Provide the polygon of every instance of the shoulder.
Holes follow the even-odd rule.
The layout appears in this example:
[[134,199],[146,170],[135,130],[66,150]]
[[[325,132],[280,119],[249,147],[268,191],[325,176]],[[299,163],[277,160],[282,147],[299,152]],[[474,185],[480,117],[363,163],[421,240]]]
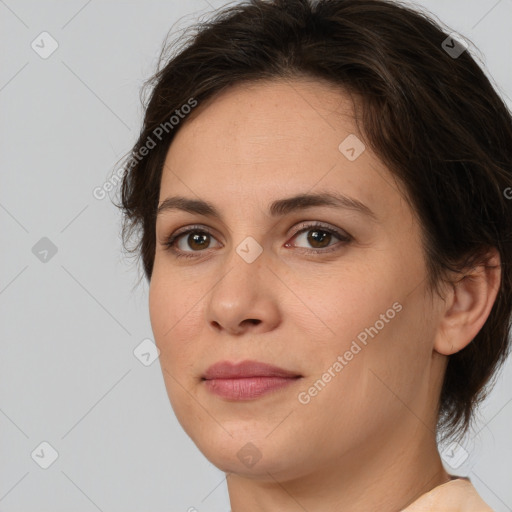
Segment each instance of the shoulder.
[[420,497],[401,512],[430,512],[434,511],[439,512],[494,512],[482,499],[469,479],[461,477],[455,477],[454,479],[435,488]]

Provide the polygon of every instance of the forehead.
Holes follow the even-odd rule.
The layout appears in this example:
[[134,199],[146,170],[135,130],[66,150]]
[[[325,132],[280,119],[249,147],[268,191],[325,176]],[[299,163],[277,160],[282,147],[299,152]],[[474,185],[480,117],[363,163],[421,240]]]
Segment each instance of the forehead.
[[[169,149],[163,170],[160,201],[170,193],[222,200],[229,196],[237,195],[241,201],[263,195],[267,199],[314,191],[316,187],[357,197],[363,202],[375,203],[380,186],[380,202],[385,203],[391,201],[383,188],[389,188],[389,194],[398,193],[392,177],[379,159],[362,145],[354,120],[354,104],[352,98],[336,87],[325,82],[308,80],[276,81],[240,84],[225,91],[203,105],[199,105],[178,131]],[[357,149],[361,154],[354,160],[348,159],[342,152],[346,139],[361,144]]]
[[289,151],[293,147],[308,150],[312,158],[319,157],[315,147],[337,156],[339,139],[346,131],[355,132],[352,100],[331,84],[304,79],[283,81],[279,80],[251,83],[242,83],[228,89],[196,108],[175,137],[171,147],[181,146],[183,142],[194,148],[199,147],[212,153],[216,150],[230,149],[225,156],[228,160],[242,164],[249,163],[256,158],[266,160],[283,159],[290,160],[293,156]]

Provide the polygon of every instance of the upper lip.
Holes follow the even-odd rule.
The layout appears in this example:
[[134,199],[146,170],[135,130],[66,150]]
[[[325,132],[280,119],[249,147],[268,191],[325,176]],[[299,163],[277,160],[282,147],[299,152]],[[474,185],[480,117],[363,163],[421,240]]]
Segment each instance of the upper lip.
[[266,363],[250,360],[246,360],[239,363],[233,363],[229,361],[221,361],[214,364],[207,369],[202,376],[203,380],[222,379],[229,379],[255,377],[281,377],[290,378],[302,376],[294,372]]

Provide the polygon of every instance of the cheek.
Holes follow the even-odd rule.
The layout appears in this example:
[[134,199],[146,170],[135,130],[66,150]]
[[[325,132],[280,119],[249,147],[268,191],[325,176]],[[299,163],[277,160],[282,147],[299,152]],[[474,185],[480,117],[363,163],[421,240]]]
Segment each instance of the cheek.
[[311,372],[305,389],[319,380],[326,381],[325,392],[322,381],[317,384],[323,398],[315,399],[317,403],[328,403],[331,398],[349,407],[358,407],[362,404],[379,409],[381,404],[388,406],[389,400],[394,401],[391,389],[406,389],[404,399],[411,395],[423,385],[422,378],[428,370],[431,352],[431,329],[427,328],[429,313],[426,309],[421,286],[411,293],[412,284],[416,285],[417,273],[403,266],[399,269],[391,263],[384,270],[376,266],[373,271],[345,273],[329,280],[331,284],[314,293],[312,286],[305,295],[315,315],[308,309],[302,316],[298,309],[294,314],[298,330],[313,342],[302,345],[305,359]]
[[289,285],[302,300],[294,302],[295,306],[286,308],[288,316],[293,317],[294,323],[305,336],[305,339],[316,340],[310,344],[317,355],[312,360],[316,360],[321,352],[342,354],[349,349],[352,341],[358,339],[363,347],[365,341],[384,336],[389,327],[401,313],[396,310],[401,309],[400,299],[403,295],[399,287],[388,271],[388,279],[381,278],[387,273],[376,265],[371,269],[366,267],[354,267],[349,271],[342,269],[335,274],[331,269],[325,273],[318,272],[309,278],[301,277]]
[[197,339],[197,332],[201,325],[199,317],[201,304],[196,296],[186,292],[187,288],[180,284],[179,279],[160,276],[157,271],[153,276],[149,290],[149,306],[150,320],[156,344],[160,351],[160,358],[162,363],[175,372],[186,363],[194,360],[194,355],[189,352],[193,349],[186,340]]
[[[361,397],[367,397],[377,416],[407,415],[409,410],[415,410],[418,398],[426,396],[430,379],[432,348],[432,326],[429,327],[430,312],[419,290],[418,293],[397,295],[400,311],[392,312],[393,308],[386,309],[388,305],[384,301],[382,311],[377,311],[378,316],[369,320],[370,324],[361,331],[366,339],[366,344],[359,355],[354,357],[354,369],[357,365],[364,376]],[[381,313],[385,314],[379,318]]]
[[161,345],[165,336],[165,333],[170,330],[175,322],[175,304],[173,299],[173,295],[170,291],[170,287],[165,287],[163,279],[159,277],[158,272],[154,271],[149,290],[149,306],[150,320],[153,331],[155,337],[155,341],[162,351]]
[[191,422],[198,413],[185,390],[191,386],[192,370],[192,362],[197,360],[197,350],[187,340],[194,339],[193,331],[198,329],[199,322],[197,317],[198,305],[194,308],[197,298],[191,297],[187,298],[183,291],[181,285],[177,284],[176,279],[162,278],[156,271],[153,275],[149,290],[149,304],[150,320],[156,345],[160,351],[159,359],[166,388],[170,403],[182,427],[187,430],[187,423],[181,423],[188,418]]
[[[311,422],[311,430],[320,425],[325,429],[325,437],[334,440],[339,439],[340,443],[356,444],[365,438],[371,437],[374,432],[389,429],[404,415],[409,416],[416,409],[415,400],[427,392],[429,355],[428,344],[419,337],[415,325],[416,312],[409,301],[405,300],[401,310],[391,312],[385,299],[382,303],[375,301],[371,303],[371,311],[367,307],[356,316],[344,319],[351,325],[341,332],[343,319],[339,320],[340,334],[331,344],[313,348],[309,355],[309,359],[316,369],[301,389],[300,406],[306,422]],[[381,312],[389,322],[380,319]],[[340,437],[341,430],[345,436]]]

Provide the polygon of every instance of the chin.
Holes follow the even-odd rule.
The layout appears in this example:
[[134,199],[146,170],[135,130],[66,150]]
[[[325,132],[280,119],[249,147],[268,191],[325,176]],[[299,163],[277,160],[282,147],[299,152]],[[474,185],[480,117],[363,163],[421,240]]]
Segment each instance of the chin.
[[309,455],[303,451],[297,450],[291,436],[283,430],[284,438],[277,436],[277,432],[273,432],[274,439],[266,438],[269,428],[261,428],[261,435],[246,436],[233,428],[228,430],[233,433],[233,438],[219,426],[207,436],[191,432],[187,432],[201,452],[212,464],[225,473],[231,473],[263,481],[273,481],[277,478],[284,480],[292,479],[300,476],[306,472],[304,468],[308,466]]

